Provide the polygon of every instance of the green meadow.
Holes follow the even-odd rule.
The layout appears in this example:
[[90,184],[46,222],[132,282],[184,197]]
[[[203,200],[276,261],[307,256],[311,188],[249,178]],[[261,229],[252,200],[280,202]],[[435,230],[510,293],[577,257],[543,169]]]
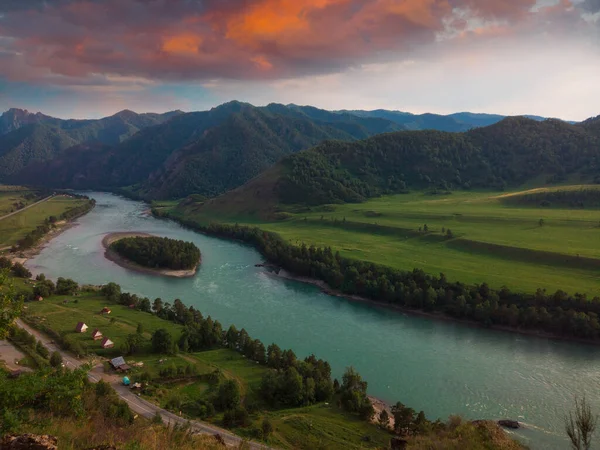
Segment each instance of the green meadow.
[[[450,280],[472,283],[486,282],[493,287],[507,286],[511,289],[532,292],[539,288],[552,292],[561,289],[570,293],[581,292],[591,296],[600,295],[600,209],[546,205],[522,206],[516,200],[519,195],[531,195],[532,191],[514,193],[462,192],[435,194],[421,192],[381,197],[363,203],[310,207],[285,207],[286,213],[278,213],[279,220],[260,220],[255,217],[223,213],[212,215],[201,208],[178,208],[173,212],[202,223],[214,221],[255,225],[263,229],[276,232],[294,244],[330,246],[344,256],[377,263],[405,270],[420,269],[433,274],[444,273]],[[535,189],[535,195],[560,189],[578,189],[563,188]]]
[[[57,196],[47,201],[41,203],[7,218],[0,220],[0,247],[10,246],[15,243],[44,222],[48,217],[53,216],[57,217],[68,209],[82,205],[86,201],[81,199],[77,199],[65,196]],[[8,193],[0,192],[0,211],[3,207],[6,215],[10,210],[6,210],[8,204],[14,203],[15,193]]]

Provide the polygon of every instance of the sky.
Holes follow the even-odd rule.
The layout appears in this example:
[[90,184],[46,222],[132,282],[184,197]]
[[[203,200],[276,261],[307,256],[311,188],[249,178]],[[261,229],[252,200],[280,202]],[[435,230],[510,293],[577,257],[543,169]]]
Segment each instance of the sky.
[[600,0],[0,0],[0,111],[15,107],[65,118],[98,118],[127,108],[139,112],[191,111],[204,110],[234,99],[258,105],[273,103],[312,105],[327,109],[389,109],[420,113],[485,112],[509,115],[532,114],[578,121],[600,114]]

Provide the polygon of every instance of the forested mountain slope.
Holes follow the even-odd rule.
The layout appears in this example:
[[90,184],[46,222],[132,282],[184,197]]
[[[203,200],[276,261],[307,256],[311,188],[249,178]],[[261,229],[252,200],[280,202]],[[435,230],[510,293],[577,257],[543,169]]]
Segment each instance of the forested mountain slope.
[[[126,188],[128,193],[147,199],[177,198],[196,193],[208,196],[218,195],[240,186],[270,167],[283,157],[328,141],[340,141],[325,144],[343,153],[344,143],[364,139],[380,134],[408,129],[430,128],[453,131],[468,129],[500,120],[502,116],[481,114],[462,113],[446,116],[431,114],[415,115],[393,111],[328,111],[309,106],[270,104],[262,108],[234,101],[203,112],[183,113],[179,111],[163,114],[137,114],[127,110],[100,120],[63,120],[19,110],[11,110],[3,115],[0,123],[10,124],[14,130],[0,136],[0,182],[6,182],[54,187],[85,189],[114,189]],[[463,144],[464,137],[448,136],[430,131],[426,134],[405,135],[405,139],[413,140],[411,148],[430,145],[430,141],[444,151],[469,152],[469,145],[475,145],[475,137]],[[402,188],[400,172],[390,166],[385,176],[392,189]],[[369,194],[358,187],[346,196],[359,198]],[[341,178],[343,183],[357,183],[339,173],[329,179]],[[419,173],[426,178],[428,163],[426,159],[418,163],[425,166]],[[351,164],[368,163],[369,155]],[[292,198],[295,186],[288,184]],[[368,176],[361,183],[372,183]],[[452,180],[456,184],[461,184],[461,180]],[[453,178],[446,174],[444,180]],[[446,140],[451,146],[445,148]]]
[[23,110],[11,109],[0,116],[0,182],[7,177],[16,175],[30,164],[42,163],[57,159],[64,150],[80,144],[99,143],[110,145],[115,145],[132,136],[142,129],[159,124],[179,114],[178,111],[162,114],[137,114],[131,111],[122,111],[112,116],[96,120],[64,120],[46,116],[40,113],[33,114]]
[[134,186],[131,191],[145,198],[169,198],[185,196],[192,193],[216,195],[239,186],[260,173],[288,154],[312,147],[325,140],[341,140],[348,141],[365,138],[381,132],[400,129],[398,125],[382,119],[364,119],[350,115],[346,116],[320,110],[320,118],[310,117],[302,112],[275,104],[259,108],[239,102],[231,102],[207,111],[182,114],[160,125],[146,128],[125,141],[110,148],[95,146],[92,153],[89,145],[71,148],[46,166],[35,163],[15,176],[22,183],[35,183],[55,187],[110,189],[127,186]]
[[517,186],[542,176],[547,183],[562,181],[566,176],[575,174],[588,181],[600,180],[600,137],[590,131],[590,124],[572,125],[556,120],[537,121],[522,117],[512,117],[490,126],[463,133],[451,133],[436,131],[408,131],[384,134],[357,142],[328,141],[314,148],[288,157],[246,185],[207,203],[204,207],[231,211],[243,206],[245,212],[273,210],[278,203],[316,205],[329,203],[356,202],[382,194],[403,192],[407,189],[426,189],[489,188],[498,190],[510,186]]

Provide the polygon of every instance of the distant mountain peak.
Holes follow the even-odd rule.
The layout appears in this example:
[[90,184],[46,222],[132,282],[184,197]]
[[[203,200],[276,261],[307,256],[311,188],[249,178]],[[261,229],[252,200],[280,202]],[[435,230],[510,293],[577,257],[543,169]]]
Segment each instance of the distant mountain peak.
[[10,108],[0,116],[0,135],[2,135],[18,129],[26,125],[40,122],[47,119],[51,119],[52,118],[39,112],[35,113],[32,113],[25,109],[15,108]]

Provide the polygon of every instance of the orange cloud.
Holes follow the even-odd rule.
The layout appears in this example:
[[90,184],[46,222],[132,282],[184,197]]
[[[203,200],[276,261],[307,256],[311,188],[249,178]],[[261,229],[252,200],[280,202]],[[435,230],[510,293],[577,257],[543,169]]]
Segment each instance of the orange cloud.
[[262,55],[259,55],[252,58],[251,59],[260,70],[267,71],[272,69],[273,65],[267,58]]
[[261,0],[248,8],[228,18],[225,37],[246,44],[256,39],[274,38],[285,35],[310,32],[310,21],[309,14],[333,5],[349,3],[350,0]]
[[203,40],[200,36],[188,33],[170,37],[168,37],[163,40],[162,49],[164,52],[183,55],[190,54],[194,54],[198,53],[200,45],[201,45]]

